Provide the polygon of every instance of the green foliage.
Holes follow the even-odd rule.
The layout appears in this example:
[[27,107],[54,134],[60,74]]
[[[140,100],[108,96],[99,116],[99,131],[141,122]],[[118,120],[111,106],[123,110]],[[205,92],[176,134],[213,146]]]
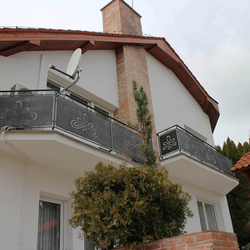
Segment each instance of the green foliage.
[[241,249],[244,250],[250,250],[250,243],[248,243],[248,244],[242,247]]
[[145,165],[150,166],[153,168],[157,167],[156,161],[157,157],[152,147],[152,118],[150,114],[149,115],[148,103],[148,99],[147,95],[142,86],[141,86],[139,90],[137,89],[137,85],[135,81],[133,81],[133,93],[135,100],[137,104],[137,111],[136,109],[137,121],[138,123],[135,125],[138,130],[140,134],[142,139],[142,143],[140,146],[142,155],[145,156]]
[[[250,230],[247,226],[247,224],[250,220],[250,200],[247,194],[250,189],[247,178],[246,176],[241,176],[240,174],[236,174],[236,176],[239,180],[239,185],[228,194],[227,196],[230,212],[235,233],[237,234],[239,245],[241,246],[245,245],[250,242]],[[234,165],[246,153],[250,151],[250,147],[249,143],[245,142],[242,144],[238,142],[237,148],[233,141],[228,138],[227,137],[227,141],[223,144],[222,152],[232,159]]]
[[103,249],[110,249],[121,244],[129,248],[139,244],[143,244],[149,241],[182,234],[186,221],[187,216],[191,217],[192,213],[188,207],[188,203],[191,198],[188,194],[183,192],[180,185],[172,183],[168,178],[168,173],[165,169],[160,170],[158,169],[154,170],[150,167],[145,166],[137,167],[127,167],[123,165],[118,168],[116,168],[111,165],[106,166],[100,162],[96,167],[94,171],[88,172],[82,177],[75,181],[76,191],[71,192],[71,197],[73,201],[74,214],[70,220],[70,223],[74,228],[79,227],[85,232],[85,236],[92,241],[93,244]]

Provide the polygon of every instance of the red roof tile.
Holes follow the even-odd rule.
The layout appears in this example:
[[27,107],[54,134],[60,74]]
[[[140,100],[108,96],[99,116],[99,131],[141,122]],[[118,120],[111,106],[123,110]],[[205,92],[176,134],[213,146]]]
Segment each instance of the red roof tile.
[[231,171],[232,173],[238,170],[241,171],[247,170],[249,169],[250,171],[250,152],[249,152],[244,155],[242,157],[234,166],[235,167],[231,168]]

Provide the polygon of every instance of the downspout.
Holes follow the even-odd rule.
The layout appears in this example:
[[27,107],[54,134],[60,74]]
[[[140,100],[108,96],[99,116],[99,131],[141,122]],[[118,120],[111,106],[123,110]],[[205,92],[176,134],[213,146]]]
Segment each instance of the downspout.
[[26,187],[26,183],[27,165],[28,159],[20,152],[13,146],[5,140],[6,131],[7,133],[8,131],[16,128],[9,126],[5,126],[1,128],[2,140],[5,144],[15,152],[24,162],[24,169],[23,182],[22,199],[21,214],[19,232],[19,237],[18,246],[18,250],[21,250],[22,248],[22,241],[23,227],[24,211],[25,205]]

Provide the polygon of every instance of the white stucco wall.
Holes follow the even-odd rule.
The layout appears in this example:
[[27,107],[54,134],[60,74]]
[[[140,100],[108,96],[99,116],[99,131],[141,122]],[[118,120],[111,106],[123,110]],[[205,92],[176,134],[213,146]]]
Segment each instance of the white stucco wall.
[[[78,238],[78,231],[71,228],[68,224],[68,220],[71,216],[72,212],[69,194],[74,188],[74,181],[78,176],[65,171],[33,162],[28,162],[26,166],[24,161],[15,156],[1,153],[0,156],[0,213],[1,217],[0,230],[0,249],[14,250],[18,249],[33,250],[37,248],[38,217],[39,207],[39,200],[41,196],[62,201],[63,203],[65,217],[64,220],[64,249],[84,250],[83,249],[84,242]],[[23,214],[22,211],[22,199],[24,198]],[[20,235],[21,233],[21,242],[19,242]]]
[[[37,239],[38,213],[39,197],[43,196],[60,200],[64,202],[65,216],[65,225],[71,214],[69,194],[74,188],[74,181],[78,176],[70,172],[52,167],[45,164],[30,161],[26,164],[18,157],[0,152],[0,249],[17,250],[19,245],[26,250],[36,249]],[[213,139],[208,117],[202,110],[198,104],[172,72],[147,53],[148,67],[157,132],[176,124],[183,126],[188,126],[207,138],[207,142],[213,145]],[[0,69],[1,77],[0,90],[7,90],[17,82],[31,89],[46,88],[48,69],[48,64],[52,63],[61,69],[65,69],[72,52],[68,51],[52,52],[22,52],[6,58],[0,56]],[[82,57],[81,66],[83,70],[81,78],[74,89],[87,97],[96,98],[102,105],[115,108],[118,104],[116,65],[115,51],[88,51]],[[232,232],[232,225],[225,196],[195,186],[187,183],[183,183],[184,190],[190,193],[192,197],[190,207],[195,216],[187,221],[186,232],[201,231],[197,205],[197,198],[214,203],[219,220],[219,230]],[[83,248],[83,242],[78,239],[78,230],[74,231],[71,227],[65,226],[65,248],[77,250]],[[24,208],[22,216],[22,201],[24,197]],[[19,244],[20,228],[22,237]],[[174,179],[174,181],[181,183],[180,181]],[[25,191],[24,196],[23,187]]]
[[[24,161],[17,156],[11,154],[0,152],[0,245],[0,249],[17,250],[19,245],[23,247],[20,249],[31,250],[36,249],[37,240],[37,236],[39,204],[39,200],[41,196],[62,201],[64,204],[64,249],[83,250],[84,241],[78,240],[79,230],[73,230],[68,224],[68,220],[71,216],[72,212],[69,194],[74,188],[74,181],[79,175],[64,170],[40,163],[32,161],[28,161],[26,165]],[[225,196],[182,181],[170,175],[169,178],[173,181],[183,185],[183,190],[191,195],[192,199],[189,205],[195,216],[188,219],[185,229],[188,233],[196,232],[201,230],[199,215],[197,205],[197,199],[214,204],[219,226],[219,230],[231,232],[233,231],[231,220],[228,208],[227,201]],[[20,230],[22,230],[20,243],[19,244]],[[24,205],[22,208],[22,199],[24,199]]]
[[156,128],[157,132],[161,131],[170,127],[176,124],[184,128],[186,125],[203,136],[207,138],[206,142],[214,146],[214,144],[209,118],[203,111],[199,105],[171,70],[166,67],[157,60],[151,55],[148,52],[146,56],[147,60],[148,70],[150,83],[152,96],[154,115],[156,124]]
[[[10,90],[11,87],[17,83],[21,84],[30,89],[35,89],[39,88],[42,89],[46,88],[47,83],[48,69],[48,64],[55,64],[57,68],[63,71],[66,71],[67,65],[71,56],[73,51],[45,51],[41,52],[23,52],[7,57],[0,57],[0,71],[1,77],[0,90]],[[118,107],[117,76],[116,71],[116,58],[115,51],[110,50],[106,51],[98,50],[100,51],[88,51],[82,55],[80,66],[82,69],[81,77],[76,87],[72,87],[72,89],[91,100],[94,98],[102,105],[108,104],[107,105],[114,109]]]
[[210,203],[210,204],[214,205],[219,231],[233,232],[232,222],[227,202],[226,196],[213,192],[191,184],[190,183],[186,183],[175,178],[171,176],[168,177],[173,181],[177,183],[182,184],[183,191],[188,192],[192,197],[191,201],[189,202],[189,206],[194,215],[192,218],[188,218],[185,230],[189,233],[201,231],[201,227],[197,203],[197,200],[201,200],[201,201]]
[[19,229],[21,217],[22,199],[22,191],[24,166],[24,162],[13,156],[5,157],[1,151],[0,154],[0,249],[7,249],[14,250],[18,249],[19,233]]

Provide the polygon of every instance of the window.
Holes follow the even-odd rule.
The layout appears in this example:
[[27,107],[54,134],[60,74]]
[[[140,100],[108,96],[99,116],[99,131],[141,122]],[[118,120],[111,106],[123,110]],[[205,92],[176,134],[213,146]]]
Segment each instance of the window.
[[52,249],[54,250],[58,250],[62,249],[62,238],[63,218],[62,214],[63,206],[62,208],[63,204],[62,202],[52,202],[44,199],[39,201],[39,210],[38,227],[38,231],[37,250],[48,250]]
[[109,112],[97,106],[94,106],[95,110],[96,110],[97,114],[107,119],[109,118],[107,117],[111,114]]
[[47,89],[51,90],[55,90],[60,91],[60,87],[56,85],[51,83],[52,82],[47,82]]
[[84,239],[84,250],[95,250],[95,246],[91,243],[91,241],[85,238]]
[[70,95],[71,99],[73,99],[75,101],[81,106],[85,108],[87,108],[88,104],[89,104],[88,101],[76,95],[71,93]]
[[[75,94],[68,90],[66,91],[66,95],[70,96],[71,99],[68,98],[68,100],[70,100],[82,107],[87,108],[88,104],[89,106],[89,101],[88,101],[85,99]],[[58,90],[56,91],[60,92],[60,87],[57,85],[48,81],[47,84],[47,89],[52,90]]]
[[202,231],[211,230],[218,230],[218,226],[216,218],[215,209],[214,205],[205,202],[199,201],[197,201],[199,214],[200,218],[201,227]]

